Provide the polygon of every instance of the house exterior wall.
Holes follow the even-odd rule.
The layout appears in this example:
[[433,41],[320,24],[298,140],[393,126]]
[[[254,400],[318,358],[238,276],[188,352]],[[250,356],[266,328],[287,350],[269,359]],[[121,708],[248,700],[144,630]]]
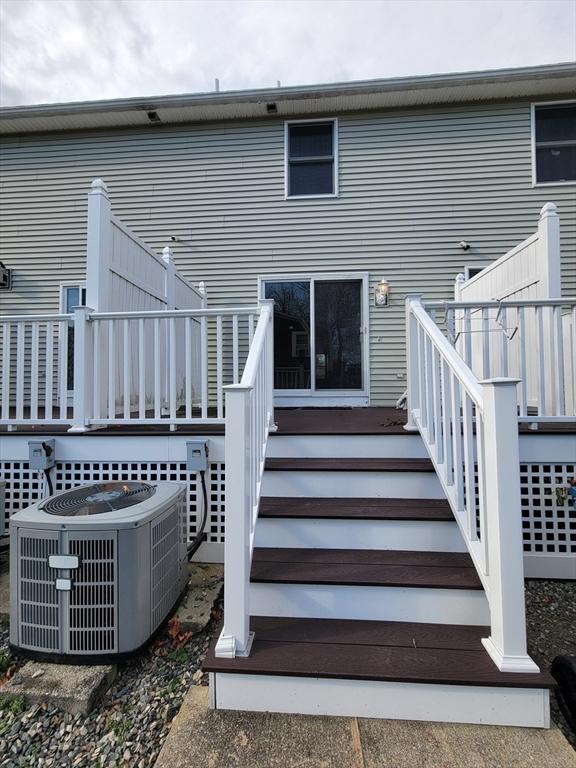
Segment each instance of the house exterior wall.
[[[0,314],[57,311],[60,281],[81,280],[85,275],[87,193],[94,177],[102,177],[109,187],[114,212],[155,249],[173,244],[176,266],[192,281],[206,280],[210,306],[255,302],[258,278],[260,274],[358,271],[370,273],[370,324],[371,404],[391,404],[405,388],[404,295],[419,292],[427,299],[452,298],[455,275],[467,265],[485,265],[534,232],[543,203],[555,201],[561,218],[563,294],[576,295],[576,185],[532,187],[530,101],[511,103],[452,106],[337,115],[339,126],[339,196],[335,198],[286,200],[284,196],[284,120],[274,117],[264,120],[214,123],[3,137],[0,161],[0,259],[13,269],[13,291],[0,294]],[[387,308],[373,307],[373,288],[383,275],[391,285],[391,305]],[[457,246],[461,239],[473,245],[466,254]],[[171,244],[170,236],[182,238]]]

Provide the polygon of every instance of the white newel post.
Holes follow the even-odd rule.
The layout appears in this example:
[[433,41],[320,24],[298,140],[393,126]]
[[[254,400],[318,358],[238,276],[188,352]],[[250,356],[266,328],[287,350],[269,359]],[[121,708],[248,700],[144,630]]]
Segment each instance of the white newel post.
[[538,227],[538,254],[542,267],[542,290],[540,298],[557,298],[561,296],[560,242],[560,225],[556,204],[549,202],[542,207]]
[[94,357],[93,328],[90,316],[94,309],[88,307],[74,307],[74,385],[73,408],[73,421],[69,432],[84,432],[90,429],[91,408],[93,400],[94,373],[93,366]]
[[[207,418],[208,414],[208,322],[206,317],[201,317],[201,349],[200,353],[201,377],[201,414],[202,418]],[[206,309],[208,305],[207,288],[205,281],[201,281],[198,286],[198,290],[202,296],[202,309]]]
[[110,307],[110,263],[112,248],[111,206],[107,187],[102,179],[95,179],[91,185],[91,190],[88,196],[87,245],[86,284],[86,304],[98,312],[107,311]]
[[539,672],[538,667],[527,654],[524,590],[524,578],[519,467],[519,451],[516,386],[517,379],[494,379],[481,381],[484,406],[483,417],[484,435],[485,489],[487,551],[490,592],[491,636],[481,641],[500,671],[521,672]]
[[168,247],[164,247],[162,251],[162,257],[166,265],[165,276],[165,286],[166,308],[168,310],[176,309],[175,288],[176,290],[176,270],[171,249]]
[[421,305],[421,295],[418,294],[406,295],[405,305],[406,361],[407,383],[407,422],[404,426],[405,431],[416,432],[418,430],[413,417],[413,409],[419,410],[420,406],[418,399],[418,387],[417,382],[420,362],[418,358],[417,323],[415,318],[412,313],[411,309],[413,304]]
[[215,656],[230,658],[249,655],[253,637],[249,629],[249,585],[251,558],[251,539],[250,535],[251,517],[249,458],[250,444],[250,404],[252,387],[239,384],[224,387],[226,400],[225,449],[226,474],[225,509],[225,524],[226,530],[224,563],[225,567],[224,590],[224,626],[215,648]]
[[466,280],[464,273],[458,273],[455,279],[454,290],[454,300],[457,302],[461,300],[462,287]]

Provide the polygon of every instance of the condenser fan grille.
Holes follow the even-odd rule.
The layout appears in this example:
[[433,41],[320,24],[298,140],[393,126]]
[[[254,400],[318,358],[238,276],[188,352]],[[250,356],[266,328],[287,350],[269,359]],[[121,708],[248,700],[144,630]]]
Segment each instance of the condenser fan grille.
[[127,508],[150,498],[155,492],[155,487],[145,483],[132,481],[120,481],[87,485],[69,491],[47,500],[40,508],[48,514],[63,516],[72,516],[95,515]]

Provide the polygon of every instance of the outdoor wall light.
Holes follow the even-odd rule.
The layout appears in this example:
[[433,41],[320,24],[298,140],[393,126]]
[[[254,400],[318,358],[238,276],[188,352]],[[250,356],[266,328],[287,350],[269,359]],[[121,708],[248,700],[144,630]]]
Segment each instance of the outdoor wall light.
[[374,296],[375,306],[382,307],[388,306],[389,302],[389,297],[390,287],[388,281],[383,277],[380,281],[376,286]]

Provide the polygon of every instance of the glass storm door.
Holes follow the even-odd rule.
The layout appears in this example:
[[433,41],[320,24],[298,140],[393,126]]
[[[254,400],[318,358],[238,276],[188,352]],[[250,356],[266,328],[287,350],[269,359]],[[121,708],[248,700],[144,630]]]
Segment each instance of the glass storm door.
[[308,277],[273,280],[263,279],[262,297],[274,300],[274,384],[278,395],[309,395],[314,397],[348,395],[361,395],[365,390],[364,359],[364,300],[365,288],[363,278],[341,278]]

